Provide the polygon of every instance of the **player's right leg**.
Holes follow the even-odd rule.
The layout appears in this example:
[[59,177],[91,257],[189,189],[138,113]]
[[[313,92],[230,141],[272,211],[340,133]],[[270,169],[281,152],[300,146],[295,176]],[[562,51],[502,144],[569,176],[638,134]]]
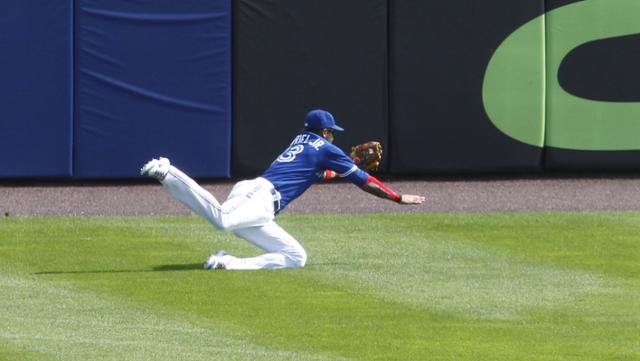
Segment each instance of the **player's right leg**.
[[248,270],[267,269],[298,268],[302,267],[306,264],[307,256],[306,252],[296,239],[274,222],[272,221],[261,226],[238,229],[232,232],[237,236],[246,240],[267,252],[256,257],[244,258],[235,257],[224,253],[219,253],[210,257],[205,264],[205,268],[222,268],[232,270]]

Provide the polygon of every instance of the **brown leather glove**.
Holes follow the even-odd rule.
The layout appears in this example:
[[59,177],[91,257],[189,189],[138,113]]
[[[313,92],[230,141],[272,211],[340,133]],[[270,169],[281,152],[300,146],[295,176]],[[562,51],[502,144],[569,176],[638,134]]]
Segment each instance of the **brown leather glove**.
[[375,171],[379,167],[382,157],[382,153],[383,151],[380,142],[376,141],[371,141],[366,143],[365,143],[354,146],[351,149],[350,156],[356,165],[360,168],[366,171]]

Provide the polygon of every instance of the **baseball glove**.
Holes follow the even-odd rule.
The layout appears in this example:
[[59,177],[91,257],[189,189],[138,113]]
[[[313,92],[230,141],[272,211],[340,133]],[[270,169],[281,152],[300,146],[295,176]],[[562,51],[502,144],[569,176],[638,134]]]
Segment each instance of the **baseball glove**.
[[365,143],[354,146],[351,149],[350,156],[356,165],[360,168],[366,171],[375,171],[379,167],[382,157],[382,153],[383,151],[380,142],[376,141],[371,141],[366,143]]

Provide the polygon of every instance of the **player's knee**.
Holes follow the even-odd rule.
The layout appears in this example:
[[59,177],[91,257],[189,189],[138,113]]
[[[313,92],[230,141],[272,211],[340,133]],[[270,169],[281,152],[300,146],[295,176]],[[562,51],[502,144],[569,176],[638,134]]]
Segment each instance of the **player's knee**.
[[238,224],[237,219],[231,216],[230,214],[226,213],[221,213],[219,217],[217,217],[214,221],[214,226],[218,229],[222,231],[232,231],[238,228]]
[[227,221],[226,223],[222,218],[211,218],[213,219],[209,219],[210,223],[217,229],[221,231],[229,231],[230,229],[230,225]]
[[301,268],[305,266],[307,259],[307,254],[305,250],[301,247],[299,247],[294,249],[287,252],[287,256],[289,265],[292,268]]
[[214,223],[214,226],[218,229],[222,231],[231,231],[233,227],[231,226],[233,225],[224,218],[221,218]]

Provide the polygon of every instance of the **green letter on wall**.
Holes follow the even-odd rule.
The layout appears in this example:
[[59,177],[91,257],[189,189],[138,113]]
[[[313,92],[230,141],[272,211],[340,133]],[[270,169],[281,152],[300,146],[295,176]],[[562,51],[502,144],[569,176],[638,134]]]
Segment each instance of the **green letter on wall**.
[[496,127],[509,136],[527,144],[577,150],[640,150],[640,102],[613,102],[595,101],[577,97],[565,91],[559,84],[558,73],[561,62],[570,51],[587,42],[603,39],[640,33],[640,0],[587,0],[558,8],[527,23],[510,35],[495,52],[486,70],[483,88],[483,100],[487,114]]

